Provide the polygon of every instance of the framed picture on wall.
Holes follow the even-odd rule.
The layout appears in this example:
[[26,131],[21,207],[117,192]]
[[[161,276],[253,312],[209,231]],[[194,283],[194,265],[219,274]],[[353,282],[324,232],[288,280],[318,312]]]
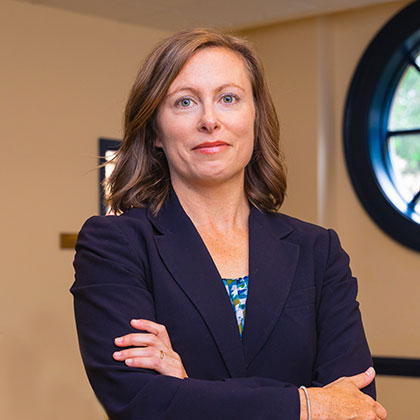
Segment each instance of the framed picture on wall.
[[99,209],[100,215],[112,214],[111,213],[110,207],[105,205],[105,199],[107,195],[107,190],[103,186],[107,184],[103,182],[108,179],[114,168],[112,160],[116,152],[119,148],[121,144],[120,140],[113,139],[99,138],[98,142],[99,150]]

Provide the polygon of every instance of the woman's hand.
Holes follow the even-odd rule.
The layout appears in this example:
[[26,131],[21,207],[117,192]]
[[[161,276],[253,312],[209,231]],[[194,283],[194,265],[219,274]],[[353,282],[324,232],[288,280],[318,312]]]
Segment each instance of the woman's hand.
[[181,358],[172,348],[170,340],[165,326],[149,320],[141,319],[133,319],[130,323],[135,328],[139,330],[148,331],[148,333],[132,333],[115,339],[115,345],[122,347],[127,347],[134,346],[131,348],[115,352],[113,356],[115,360],[122,361],[128,366],[133,367],[151,369],[165,375],[176,377],[182,379],[187,378],[188,376],[183,366]]
[[[375,376],[375,372],[373,368],[369,368],[366,372],[350,377],[343,377],[321,388],[308,388],[311,410],[311,420],[385,420],[387,416],[385,408],[369,396],[364,394],[359,390],[370,384],[373,380]],[[301,403],[301,420],[307,420],[306,399],[303,390],[299,390]]]

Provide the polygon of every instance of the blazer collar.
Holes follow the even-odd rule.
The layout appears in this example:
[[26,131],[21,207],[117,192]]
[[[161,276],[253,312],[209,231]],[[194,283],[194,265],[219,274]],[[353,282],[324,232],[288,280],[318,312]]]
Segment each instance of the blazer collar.
[[249,225],[249,284],[246,308],[245,325],[243,333],[243,343],[246,365],[248,366],[264,345],[280,316],[290,291],[297,265],[299,254],[299,246],[287,240],[287,236],[293,232],[293,228],[289,225],[277,214],[264,214],[254,207],[251,211]]
[[245,325],[241,342],[236,319],[230,300],[216,267],[205,245],[190,219],[182,208],[174,191],[172,189],[170,195],[156,218],[148,209],[148,218],[161,234],[155,236],[157,247],[163,261],[169,271],[202,315],[217,345],[231,377],[246,377],[246,368],[263,346],[281,313],[289,292],[298,259],[299,247],[284,240],[293,230],[290,226],[274,215],[265,215],[252,205],[249,221],[249,286],[246,310]]

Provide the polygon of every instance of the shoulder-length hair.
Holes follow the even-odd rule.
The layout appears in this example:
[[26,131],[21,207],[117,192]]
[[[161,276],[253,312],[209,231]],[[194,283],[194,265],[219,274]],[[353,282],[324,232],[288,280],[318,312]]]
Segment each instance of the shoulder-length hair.
[[254,150],[250,161],[245,169],[245,193],[250,202],[265,212],[273,212],[279,209],[285,197],[286,185],[286,172],[279,146],[279,124],[274,105],[265,79],[263,67],[254,50],[253,46],[246,40],[210,29],[193,29],[182,31],[160,42],[147,58],[138,73],[127,102],[124,120],[124,137],[120,148],[115,158],[115,167],[106,185],[108,192],[107,202],[113,212],[117,214],[133,207],[143,207],[148,205],[156,216],[169,194],[171,186],[169,170],[166,158],[162,149],[155,146],[157,128],[156,121],[157,109],[165,97],[170,86],[188,60],[199,50],[208,47],[222,47],[234,51],[243,59],[251,81],[255,106],[254,139]]

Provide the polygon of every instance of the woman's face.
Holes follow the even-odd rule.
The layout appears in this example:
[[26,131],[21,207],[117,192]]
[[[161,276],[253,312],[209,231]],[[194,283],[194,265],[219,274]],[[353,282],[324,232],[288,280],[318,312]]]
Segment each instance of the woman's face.
[[252,155],[254,142],[254,128],[255,110],[251,82],[243,60],[233,51],[220,47],[211,47],[200,50],[191,57],[169,88],[167,96],[158,108],[157,119],[158,136],[155,146],[162,147],[168,161],[172,182],[205,186],[212,185],[234,179],[243,182],[244,170]]

